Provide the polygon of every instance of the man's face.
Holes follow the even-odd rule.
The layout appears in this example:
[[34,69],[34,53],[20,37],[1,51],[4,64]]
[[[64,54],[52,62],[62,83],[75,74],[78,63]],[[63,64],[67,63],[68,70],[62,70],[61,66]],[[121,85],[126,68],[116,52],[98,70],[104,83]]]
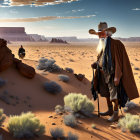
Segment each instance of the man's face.
[[99,39],[100,38],[106,38],[107,37],[106,32],[107,31],[100,31],[102,32],[98,32]]

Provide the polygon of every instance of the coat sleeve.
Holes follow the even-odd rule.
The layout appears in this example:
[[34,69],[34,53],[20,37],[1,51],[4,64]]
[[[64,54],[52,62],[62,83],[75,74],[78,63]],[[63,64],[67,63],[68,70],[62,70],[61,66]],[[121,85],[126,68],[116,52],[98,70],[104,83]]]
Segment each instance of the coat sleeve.
[[115,78],[119,79],[118,80],[118,84],[119,83],[121,78],[123,74],[122,68],[123,64],[123,51],[124,47],[122,43],[119,41],[118,42],[114,48],[115,50]]

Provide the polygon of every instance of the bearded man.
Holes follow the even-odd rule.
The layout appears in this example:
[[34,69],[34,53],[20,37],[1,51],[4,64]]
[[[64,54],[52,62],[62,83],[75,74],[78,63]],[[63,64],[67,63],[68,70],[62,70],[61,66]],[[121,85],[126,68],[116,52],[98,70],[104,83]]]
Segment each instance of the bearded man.
[[[112,116],[107,120],[111,122],[116,121],[117,121],[119,117],[118,116],[118,107],[124,107],[127,101],[130,100],[134,99],[139,97],[138,91],[136,85],[133,74],[129,59],[126,51],[124,46],[121,41],[112,39],[110,36],[116,32],[116,27],[110,27],[109,29],[106,22],[101,22],[98,26],[98,32],[92,29],[89,30],[89,33],[94,35],[98,35],[99,39],[99,44],[97,48],[98,55],[97,57],[97,61],[91,65],[93,69],[96,69],[94,78],[93,82],[94,84],[93,86],[96,93],[100,93],[101,96],[106,98],[108,109],[106,112],[100,112],[101,117],[102,116],[108,116],[106,115]],[[114,103],[114,107],[113,109],[113,104],[111,103]],[[93,98],[96,99],[96,97]]]

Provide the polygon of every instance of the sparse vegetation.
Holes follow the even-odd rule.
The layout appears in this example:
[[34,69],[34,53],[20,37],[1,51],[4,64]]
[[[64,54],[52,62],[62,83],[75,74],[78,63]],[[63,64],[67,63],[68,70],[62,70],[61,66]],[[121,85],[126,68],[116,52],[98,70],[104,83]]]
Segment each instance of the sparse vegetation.
[[74,73],[74,70],[71,68],[66,67],[65,70],[70,73]]
[[38,70],[43,70],[51,72],[60,72],[62,70],[59,66],[54,63],[57,62],[53,59],[51,59],[41,58],[39,61],[39,65],[37,67]]
[[70,107],[73,112],[75,113],[79,112],[87,116],[93,113],[94,109],[94,106],[91,100],[90,102],[90,98],[89,100],[88,97],[85,95],[74,93],[70,93],[70,94],[64,97],[64,101],[65,105],[66,106]]
[[40,136],[44,134],[45,132],[45,126],[40,124],[40,121],[36,118],[34,114],[30,112],[26,113],[23,113],[19,116],[10,116],[8,124],[8,129],[11,134],[16,138],[29,138],[37,136]]
[[133,102],[127,102],[124,109],[124,112],[126,112],[137,107],[138,105]]
[[74,134],[71,132],[69,132],[68,135],[68,140],[78,140],[80,138],[75,134]]
[[132,132],[136,132],[140,133],[140,116],[138,115],[132,115],[128,113],[124,116],[126,117],[121,118],[118,123],[118,126],[121,127],[122,130],[128,129],[129,130]]
[[58,115],[60,113],[64,113],[65,111],[64,112],[64,107],[60,106],[62,105],[58,105],[55,107],[55,111]]
[[62,87],[60,85],[53,81],[49,82],[45,82],[44,87],[47,92],[54,94],[60,93],[62,91]]
[[3,112],[3,109],[0,109],[0,127],[1,127],[6,118],[6,117]]
[[75,116],[71,114],[69,115],[65,115],[64,117],[64,121],[65,125],[72,127],[72,128],[77,126],[77,122]]
[[65,82],[69,82],[70,79],[69,76],[65,75],[60,74],[62,75],[58,75],[59,80]]
[[53,128],[50,130],[51,136],[55,139],[60,139],[64,138],[64,130],[61,128]]

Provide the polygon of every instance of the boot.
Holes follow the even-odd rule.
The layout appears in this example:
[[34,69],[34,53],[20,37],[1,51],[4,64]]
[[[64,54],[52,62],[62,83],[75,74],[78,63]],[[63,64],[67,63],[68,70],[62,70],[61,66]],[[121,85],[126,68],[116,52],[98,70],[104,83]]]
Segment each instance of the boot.
[[106,115],[112,116],[113,112],[113,106],[108,106],[108,111],[104,112],[100,112],[100,115],[103,116],[108,116]]
[[118,120],[119,119],[118,112],[119,111],[114,111],[113,115],[108,119],[109,122],[113,122]]

